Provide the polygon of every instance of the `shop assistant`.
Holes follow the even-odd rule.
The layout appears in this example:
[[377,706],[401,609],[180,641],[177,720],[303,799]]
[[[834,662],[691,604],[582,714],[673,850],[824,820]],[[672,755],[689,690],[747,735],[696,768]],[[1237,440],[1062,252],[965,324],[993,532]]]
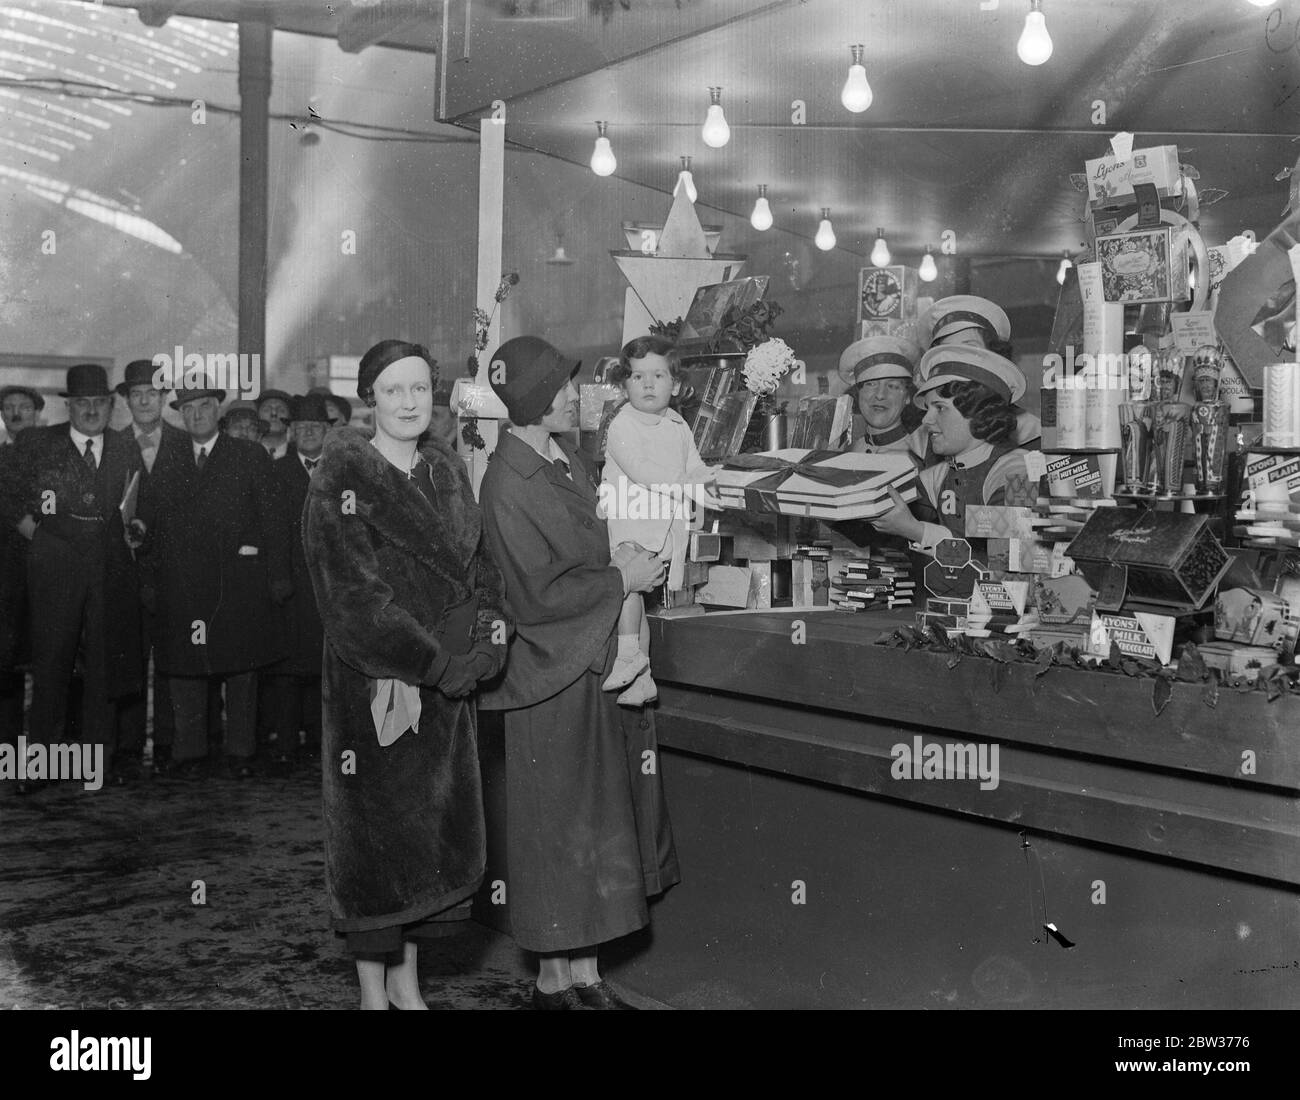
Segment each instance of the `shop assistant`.
[[930,445],[940,461],[920,472],[921,496],[912,510],[891,490],[896,507],[874,523],[879,530],[906,538],[913,550],[932,555],[939,541],[952,537],[965,537],[965,513],[967,504],[1001,505],[1025,501],[1030,493],[1025,451],[1011,443],[1017,412],[1014,403],[1024,394],[1025,379],[1015,364],[986,348],[969,345],[944,345],[929,349],[918,368],[917,401],[927,410],[921,426],[930,433]]

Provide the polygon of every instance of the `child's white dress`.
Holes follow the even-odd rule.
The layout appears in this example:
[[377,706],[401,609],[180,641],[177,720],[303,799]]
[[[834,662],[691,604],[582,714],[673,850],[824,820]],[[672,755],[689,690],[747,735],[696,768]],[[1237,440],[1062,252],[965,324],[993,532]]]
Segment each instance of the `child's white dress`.
[[611,549],[626,541],[636,542],[669,563],[668,587],[679,590],[683,585],[684,562],[689,543],[689,526],[711,472],[699,456],[690,428],[676,411],[669,409],[661,416],[640,412],[627,403],[613,416],[606,441],[606,458],[600,490],[600,505],[608,525]]

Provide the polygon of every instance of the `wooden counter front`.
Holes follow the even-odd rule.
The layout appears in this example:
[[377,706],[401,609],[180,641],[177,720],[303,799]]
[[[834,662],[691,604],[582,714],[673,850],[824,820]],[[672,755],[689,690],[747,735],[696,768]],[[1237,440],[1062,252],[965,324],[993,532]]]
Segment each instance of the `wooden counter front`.
[[[1300,885],[1300,699],[1222,690],[1216,708],[1206,705],[1200,685],[1177,684],[1161,716],[1154,715],[1151,679],[1056,667],[1039,676],[1031,664],[1009,664],[995,689],[993,660],[968,656],[948,668],[955,656],[874,645],[881,633],[911,617],[807,611],[650,618],[654,675],[661,688],[656,727],[662,746],[892,800],[1291,886]],[[976,780],[942,782],[893,778],[893,747],[917,736],[925,742],[997,744],[999,752],[999,786],[985,791]],[[796,621],[804,623],[803,643],[797,644]]]

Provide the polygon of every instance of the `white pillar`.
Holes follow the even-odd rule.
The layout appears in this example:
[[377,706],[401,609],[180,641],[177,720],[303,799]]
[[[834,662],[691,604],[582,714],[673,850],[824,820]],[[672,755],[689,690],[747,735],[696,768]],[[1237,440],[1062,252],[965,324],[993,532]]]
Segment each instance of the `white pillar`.
[[486,450],[477,450],[467,445],[458,430],[458,447],[467,464],[470,480],[476,494],[485,471],[487,458],[495,448],[502,420],[506,418],[506,409],[490,388],[490,355],[502,340],[500,306],[494,300],[502,275],[503,234],[505,118],[484,118],[480,123],[478,251],[476,306],[492,317],[486,348],[478,353],[479,365],[473,384],[458,382],[452,396],[452,405],[458,414],[458,426],[463,426],[467,419],[474,419],[476,428],[486,444]]

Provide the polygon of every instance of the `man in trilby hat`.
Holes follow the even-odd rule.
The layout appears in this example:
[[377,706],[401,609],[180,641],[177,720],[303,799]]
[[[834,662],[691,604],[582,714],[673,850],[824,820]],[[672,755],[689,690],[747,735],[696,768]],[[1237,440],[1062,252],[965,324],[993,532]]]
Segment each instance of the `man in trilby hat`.
[[0,519],[29,540],[28,575],[30,600],[41,612],[31,623],[33,690],[28,741],[49,744],[65,741],[68,730],[67,703],[76,660],[81,655],[84,673],[80,730],[83,742],[103,745],[110,765],[114,754],[117,700],[141,691],[141,607],[133,549],[140,545],[150,506],[139,449],[121,434],[108,430],[114,399],[104,367],[92,362],[70,367],[63,396],[67,401],[69,422],[23,431],[14,447],[12,473],[0,486]]

